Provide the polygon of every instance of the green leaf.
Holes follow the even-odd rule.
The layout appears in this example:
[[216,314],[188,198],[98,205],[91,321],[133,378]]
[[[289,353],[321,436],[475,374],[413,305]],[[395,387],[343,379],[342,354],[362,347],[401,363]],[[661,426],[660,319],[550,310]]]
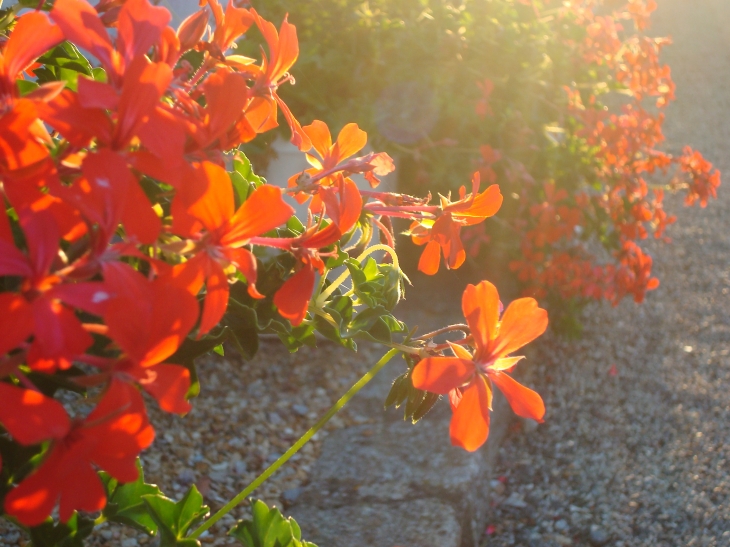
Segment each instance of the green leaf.
[[245,154],[239,152],[234,160],[233,164],[235,172],[239,174],[242,178],[256,188],[265,184],[266,180],[262,177],[255,174],[250,161]]
[[35,82],[28,80],[18,79],[16,82],[20,95],[24,96],[33,91],[40,86]]
[[33,547],[84,547],[84,539],[90,535],[94,528],[94,520],[74,512],[74,513],[67,523],[54,522],[50,517],[41,525],[30,528],[30,536]]
[[407,386],[403,386],[405,379],[405,375],[401,375],[394,380],[384,403],[385,410],[391,406],[399,407],[402,402],[404,401],[407,396]]
[[69,88],[75,91],[77,87],[77,80],[80,73],[86,76],[93,77],[93,69],[90,63],[80,52],[77,47],[69,42],[63,42],[43,55],[38,60],[43,66],[37,69],[35,73],[39,84],[45,83],[51,81],[64,81]]
[[105,484],[107,491],[108,502],[102,514],[109,521],[123,523],[149,535],[155,535],[157,531],[157,524],[150,514],[142,496],[162,496],[162,493],[156,485],[144,483],[144,476],[141,463],[138,458],[137,463],[139,474],[138,480],[132,483],[120,484],[104,472],[100,473],[102,480]]
[[422,419],[433,407],[440,399],[440,395],[433,393],[426,393],[420,405],[416,409],[411,416],[412,423],[416,423]]
[[252,185],[239,173],[235,171],[228,173],[230,179],[234,190],[235,206],[236,210],[240,207],[243,202],[245,202],[253,189]]
[[158,528],[160,540],[160,547],[191,547],[201,545],[197,540],[186,537],[191,528],[200,522],[203,518],[209,514],[209,508],[203,504],[203,497],[193,484],[179,503],[174,501],[160,494],[150,495],[143,495],[142,498],[151,516]]
[[404,419],[409,419],[407,418],[412,417],[423,401],[426,395],[426,392],[413,388],[411,383],[409,387],[408,398],[407,396],[405,407],[404,414]]
[[300,528],[294,519],[284,517],[276,507],[270,508],[261,500],[257,500],[251,505],[252,520],[239,521],[228,534],[236,539],[245,547],[317,547],[313,543],[301,541],[301,532]]

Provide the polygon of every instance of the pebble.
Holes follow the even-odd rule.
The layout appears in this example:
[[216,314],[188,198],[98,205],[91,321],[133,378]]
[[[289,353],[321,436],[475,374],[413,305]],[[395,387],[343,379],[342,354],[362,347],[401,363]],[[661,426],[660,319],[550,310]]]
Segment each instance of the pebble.
[[512,493],[503,503],[505,505],[516,508],[526,508],[527,504],[521,495],[516,493]]
[[309,412],[309,408],[306,406],[302,404],[295,404],[291,407],[293,411],[293,412],[299,416],[303,417],[307,416]]
[[289,489],[283,492],[282,497],[283,501],[287,504],[292,504],[298,499],[304,489],[300,487],[295,488]]
[[559,532],[564,532],[568,530],[569,526],[566,520],[562,519],[559,520],[554,523],[554,528]]
[[589,540],[592,546],[597,547],[601,547],[607,544],[609,540],[608,534],[602,529],[598,527],[592,526],[590,532],[589,536]]

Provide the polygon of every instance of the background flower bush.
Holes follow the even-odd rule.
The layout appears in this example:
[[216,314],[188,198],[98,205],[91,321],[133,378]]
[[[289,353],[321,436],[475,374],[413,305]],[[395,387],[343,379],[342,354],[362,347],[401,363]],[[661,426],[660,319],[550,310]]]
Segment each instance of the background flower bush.
[[469,170],[478,169],[485,182],[498,182],[506,199],[497,221],[464,230],[466,250],[489,269],[506,267],[517,276],[524,293],[545,299],[569,329],[578,327],[575,312],[588,300],[604,300],[615,304],[627,296],[638,302],[660,282],[651,276],[652,261],[640,244],[648,236],[667,240],[666,228],[677,220],[662,209],[665,192],[682,192],[686,204],[705,206],[720,184],[720,173],[697,151],[687,148],[675,156],[662,149],[664,111],[675,95],[669,67],[661,63],[660,52],[672,40],[650,35],[650,15],[656,7],[654,0],[609,1],[508,0],[476,1],[431,0],[377,1],[319,0],[291,7],[282,1],[267,2],[263,12],[277,15],[287,11],[299,24],[304,46],[296,74],[298,85],[291,101],[298,111],[338,124],[345,118],[357,121],[372,135],[374,144],[397,158],[401,188],[413,191],[428,187],[445,192],[459,186]]

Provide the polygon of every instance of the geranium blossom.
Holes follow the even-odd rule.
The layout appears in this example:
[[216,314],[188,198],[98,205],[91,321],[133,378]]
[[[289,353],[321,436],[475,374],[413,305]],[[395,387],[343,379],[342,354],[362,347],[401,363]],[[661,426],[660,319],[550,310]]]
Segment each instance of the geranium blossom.
[[414,222],[409,231],[415,244],[426,245],[419,261],[418,269],[424,273],[432,275],[438,273],[441,254],[443,254],[448,269],[455,269],[461,266],[466,258],[466,254],[460,236],[461,227],[475,225],[492,216],[499,210],[503,199],[498,185],[491,185],[481,193],[478,193],[480,178],[478,171],[472,178],[472,192],[467,195],[464,185],[459,189],[459,201],[452,202],[442,196],[442,211],[435,221]]
[[538,307],[536,301],[530,297],[516,300],[509,305],[500,319],[500,303],[497,289],[486,280],[476,285],[468,285],[462,297],[462,309],[471,333],[471,343],[476,350],[473,354],[459,344],[450,344],[455,357],[426,357],[415,366],[412,377],[414,387],[436,393],[450,396],[453,412],[450,429],[451,442],[472,452],[477,449],[487,440],[492,406],[492,391],[494,384],[502,391],[515,413],[523,417],[542,421],[545,411],[544,403],[538,394],[515,381],[509,373],[521,358],[510,355],[542,334],[547,328],[548,320],[546,311]]

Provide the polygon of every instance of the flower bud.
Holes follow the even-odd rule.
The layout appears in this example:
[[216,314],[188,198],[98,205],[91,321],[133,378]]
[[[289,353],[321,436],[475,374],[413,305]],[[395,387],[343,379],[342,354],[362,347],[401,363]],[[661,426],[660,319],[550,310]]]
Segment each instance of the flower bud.
[[207,27],[208,19],[208,11],[204,9],[198,11],[185,19],[180,25],[177,31],[177,35],[180,42],[180,51],[184,52],[193,48],[202,38]]

